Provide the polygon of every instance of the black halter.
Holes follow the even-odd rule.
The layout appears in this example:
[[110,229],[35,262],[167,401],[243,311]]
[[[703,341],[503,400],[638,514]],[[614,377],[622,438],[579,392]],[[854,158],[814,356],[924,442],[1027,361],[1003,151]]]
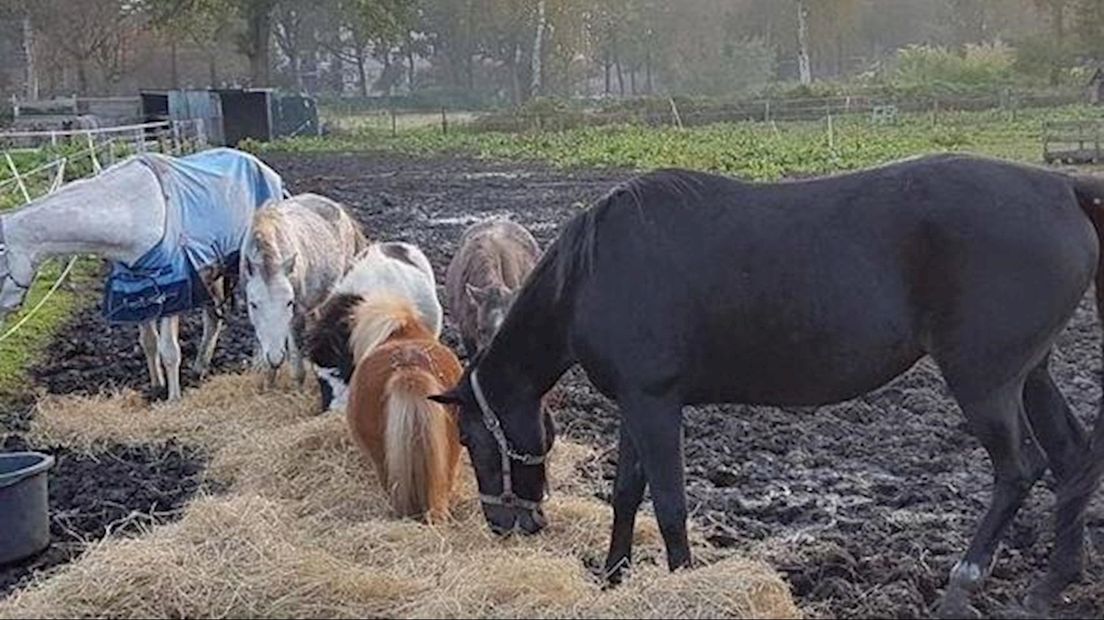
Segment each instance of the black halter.
[[496,496],[480,493],[480,500],[486,504],[520,508],[532,511],[540,509],[540,502],[520,498],[513,493],[512,484],[511,461],[516,461],[524,465],[538,465],[544,463],[546,455],[533,455],[521,453],[515,450],[506,436],[499,420],[485,398],[477,377],[477,370],[473,370],[470,375],[470,383],[477,403],[481,411],[483,424],[497,441],[502,463],[502,493]]

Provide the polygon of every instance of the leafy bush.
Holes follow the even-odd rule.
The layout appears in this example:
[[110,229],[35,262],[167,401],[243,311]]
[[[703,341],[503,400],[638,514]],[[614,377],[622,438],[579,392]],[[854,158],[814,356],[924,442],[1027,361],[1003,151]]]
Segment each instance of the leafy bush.
[[915,45],[900,49],[890,61],[872,76],[871,82],[881,87],[885,92],[901,95],[952,95],[967,96],[975,94],[991,94],[1016,84],[1015,64],[1016,56],[1014,49],[999,41],[994,43],[967,45],[962,54],[944,47],[921,45]]

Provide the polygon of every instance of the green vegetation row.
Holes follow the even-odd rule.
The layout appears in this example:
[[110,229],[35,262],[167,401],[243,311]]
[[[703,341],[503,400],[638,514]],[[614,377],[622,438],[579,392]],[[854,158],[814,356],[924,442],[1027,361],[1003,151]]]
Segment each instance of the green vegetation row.
[[895,124],[876,124],[866,117],[850,117],[818,122],[767,123],[725,123],[684,129],[621,125],[550,132],[510,133],[468,131],[454,127],[445,135],[438,126],[412,129],[393,135],[386,131],[364,129],[334,136],[296,138],[264,144],[252,142],[241,145],[251,151],[318,152],[389,151],[417,154],[460,153],[488,159],[545,161],[561,167],[614,167],[644,170],[670,166],[720,172],[751,180],[776,180],[782,177],[829,173],[865,167],[904,157],[935,152],[964,151],[1023,161],[1040,161],[1042,150],[1041,132],[1044,121],[1101,118],[1101,110],[1087,106],[1029,110],[902,115]]

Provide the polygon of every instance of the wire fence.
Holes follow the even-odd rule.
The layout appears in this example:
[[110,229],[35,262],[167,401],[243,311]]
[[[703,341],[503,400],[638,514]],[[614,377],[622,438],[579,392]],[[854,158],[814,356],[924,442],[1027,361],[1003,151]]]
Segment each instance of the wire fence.
[[515,132],[532,131],[559,131],[576,128],[622,124],[658,127],[663,126],[687,127],[721,123],[750,122],[822,121],[831,117],[866,117],[874,123],[894,122],[899,115],[923,113],[930,114],[934,120],[943,113],[994,110],[1005,110],[1014,118],[1018,110],[1051,107],[1084,103],[1084,97],[1076,94],[1018,94],[1009,92],[995,95],[975,97],[930,97],[913,99],[878,96],[847,96],[794,99],[763,99],[700,106],[684,101],[680,104],[675,98],[652,100],[630,108],[613,110],[573,110],[496,112],[480,116],[468,124],[470,130]]
[[624,101],[612,107],[585,107],[557,106],[551,109],[527,109],[480,111],[441,107],[437,110],[404,109],[400,106],[354,111],[340,107],[327,106],[323,110],[329,131],[383,130],[395,135],[406,130],[434,128],[446,133],[453,129],[481,132],[538,132],[611,125],[662,126],[688,127],[720,123],[753,122],[823,121],[827,118],[849,118],[864,117],[873,123],[893,123],[902,115],[927,114],[935,123],[944,115],[959,112],[1004,111],[1014,120],[1018,111],[1086,103],[1084,95],[1072,92],[1042,93],[1026,93],[1009,90],[984,96],[896,97],[881,95],[860,95],[807,98],[767,98],[721,103],[669,97]]
[[[180,155],[206,148],[207,143],[202,120],[174,121],[98,129],[36,132],[0,132],[0,145],[10,146],[2,151],[0,169],[6,177],[0,183],[0,209],[28,204],[59,190],[68,180],[96,175],[122,157],[149,152]],[[71,256],[60,274],[32,308],[22,313],[15,323],[0,333],[0,344],[16,333],[47,304],[72,272],[78,257]],[[19,164],[28,160],[30,154],[33,167]]]

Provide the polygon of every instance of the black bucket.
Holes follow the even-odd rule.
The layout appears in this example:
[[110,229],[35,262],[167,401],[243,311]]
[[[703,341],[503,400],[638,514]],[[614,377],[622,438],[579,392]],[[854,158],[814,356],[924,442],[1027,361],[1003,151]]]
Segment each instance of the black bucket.
[[44,550],[49,544],[50,540],[48,496],[48,471],[54,464],[54,456],[35,452],[0,453],[0,564],[15,562]]

